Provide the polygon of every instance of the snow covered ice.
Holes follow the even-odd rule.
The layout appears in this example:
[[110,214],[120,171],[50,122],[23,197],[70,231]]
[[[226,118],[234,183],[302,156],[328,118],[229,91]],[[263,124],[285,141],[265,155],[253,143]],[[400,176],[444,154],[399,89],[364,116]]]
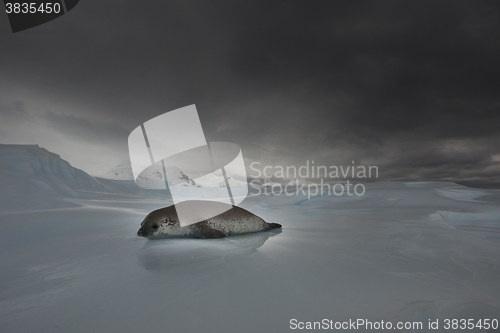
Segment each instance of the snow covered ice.
[[134,186],[133,181],[94,178],[64,162],[56,155],[36,146],[1,146],[0,262],[3,270],[0,279],[0,332],[289,332],[292,318],[301,321],[320,321],[325,318],[340,321],[361,318],[376,321],[423,321],[425,330],[428,320],[451,318],[500,319],[500,193],[495,190],[479,190],[445,182],[367,184],[365,196],[319,196],[307,201],[307,196],[257,196],[247,198],[240,206],[269,221],[283,224],[282,230],[210,240],[184,239],[150,241],[135,236],[141,221],[152,210],[169,205],[171,201],[164,192],[143,190]]

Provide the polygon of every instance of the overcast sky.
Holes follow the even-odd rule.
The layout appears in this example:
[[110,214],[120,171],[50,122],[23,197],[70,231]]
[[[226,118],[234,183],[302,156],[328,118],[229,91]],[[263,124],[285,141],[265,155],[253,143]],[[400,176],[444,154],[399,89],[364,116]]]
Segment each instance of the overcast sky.
[[11,32],[6,14],[0,16],[0,143],[35,143],[57,153],[74,165],[94,175],[128,157],[127,136],[138,125],[162,113],[196,103],[207,141],[233,141],[241,147],[247,166],[254,161],[272,165],[302,165],[313,159],[317,165],[350,165],[352,160],[359,164],[379,166],[380,178],[386,180],[451,180],[500,181],[500,2],[492,1],[194,1],[82,0],[71,12],[44,25],[15,34]]

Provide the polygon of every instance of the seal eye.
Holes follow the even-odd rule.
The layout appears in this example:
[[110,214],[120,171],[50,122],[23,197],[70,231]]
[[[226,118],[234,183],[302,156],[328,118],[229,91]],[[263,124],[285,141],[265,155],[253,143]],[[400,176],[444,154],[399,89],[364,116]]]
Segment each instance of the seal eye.
[[151,227],[155,230],[159,229],[158,228],[158,225],[156,224],[155,224]]

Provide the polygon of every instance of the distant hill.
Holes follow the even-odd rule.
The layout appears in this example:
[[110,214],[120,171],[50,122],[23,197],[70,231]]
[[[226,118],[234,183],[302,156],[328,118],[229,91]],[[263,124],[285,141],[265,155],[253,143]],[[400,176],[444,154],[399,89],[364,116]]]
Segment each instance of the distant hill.
[[49,207],[58,207],[71,205],[62,199],[70,197],[76,198],[85,192],[98,192],[109,193],[107,187],[97,180],[83,171],[72,166],[58,155],[36,145],[10,145],[0,144],[0,210],[3,212],[23,210],[43,209]]
[[117,180],[134,180],[133,174],[129,158],[125,160],[122,160],[119,164],[105,171],[101,174],[95,175],[100,178],[101,178]]
[[[167,177],[170,181],[174,180],[178,181],[186,181],[186,186],[211,187],[227,186],[221,172],[220,175],[209,174],[193,179],[191,178],[181,170],[177,168],[167,167],[166,169]],[[117,165],[97,176],[97,177],[106,179],[117,180],[134,180],[133,174],[130,162],[128,159],[122,161]],[[143,171],[139,178],[139,184],[141,181],[156,180],[164,180],[162,165],[158,163]],[[230,178],[228,180],[231,186],[247,186],[246,182]]]
[[[98,177],[94,177],[79,169],[72,166],[58,155],[36,145],[12,145],[0,144],[0,213],[58,208],[75,206],[76,204],[66,199],[105,197],[109,199],[118,196],[125,196],[137,198],[170,198],[170,189],[147,189],[139,187],[133,179],[132,170],[128,160],[122,162]],[[222,187],[226,186],[222,173],[211,173],[194,179],[177,168],[167,168],[167,179],[175,180],[183,186],[204,187]],[[164,181],[163,168],[155,164],[140,175],[139,184],[158,183],[158,180]],[[247,186],[246,182],[229,177],[230,186]]]

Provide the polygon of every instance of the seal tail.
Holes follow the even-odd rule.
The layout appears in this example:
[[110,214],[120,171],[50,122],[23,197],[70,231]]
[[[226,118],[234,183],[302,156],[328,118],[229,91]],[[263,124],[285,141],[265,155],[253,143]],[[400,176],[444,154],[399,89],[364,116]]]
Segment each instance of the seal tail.
[[277,223],[268,223],[269,227],[269,231],[270,230],[278,228],[282,228],[282,225]]

